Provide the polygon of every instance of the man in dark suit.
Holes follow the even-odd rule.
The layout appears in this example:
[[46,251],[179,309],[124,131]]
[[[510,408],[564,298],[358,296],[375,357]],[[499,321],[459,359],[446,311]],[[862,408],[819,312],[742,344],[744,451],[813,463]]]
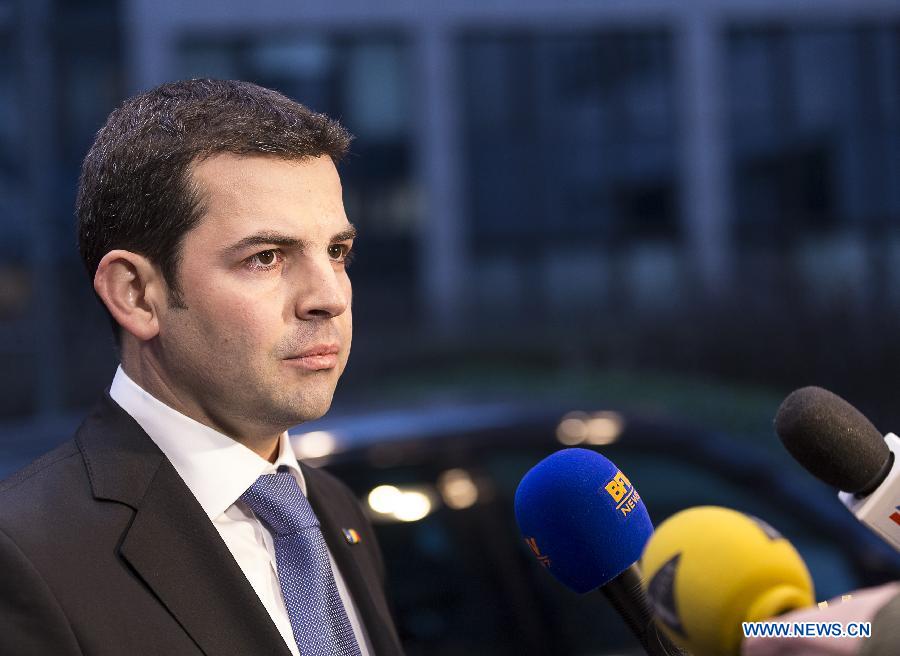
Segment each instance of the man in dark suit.
[[402,653],[383,590],[383,564],[371,528],[352,494],[334,478],[296,462],[286,429],[325,414],[347,360],[351,339],[351,288],[347,270],[355,233],[344,212],[337,164],[351,139],[339,124],[267,89],[243,82],[194,80],[163,85],[129,100],[112,113],[84,161],[78,199],[79,244],[95,290],[112,319],[122,360],[109,391],[70,440],[0,485],[0,653],[15,655],[244,655],[248,654],[382,656]]

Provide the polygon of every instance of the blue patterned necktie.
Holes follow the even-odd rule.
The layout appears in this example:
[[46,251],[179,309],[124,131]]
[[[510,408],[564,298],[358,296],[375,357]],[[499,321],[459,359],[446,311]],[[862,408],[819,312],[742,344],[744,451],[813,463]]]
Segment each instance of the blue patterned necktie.
[[263,475],[240,497],[269,529],[273,535],[279,581],[295,640],[302,656],[360,656],[360,651],[343,603],[339,596],[330,564],[327,547],[314,511],[291,473],[279,470],[276,474]]

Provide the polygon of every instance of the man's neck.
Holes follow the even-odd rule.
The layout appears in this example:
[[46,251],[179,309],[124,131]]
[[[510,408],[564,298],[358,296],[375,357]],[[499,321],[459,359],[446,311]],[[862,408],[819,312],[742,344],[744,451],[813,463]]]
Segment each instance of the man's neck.
[[158,367],[147,361],[137,358],[125,358],[123,353],[121,366],[125,374],[139,387],[159,401],[181,414],[218,432],[240,443],[261,457],[271,462],[275,461],[279,452],[279,440],[283,430],[273,434],[266,431],[258,431],[230,424],[216,418],[199,404],[184,401],[191,395],[181,393],[169,383],[166,377],[162,375]]

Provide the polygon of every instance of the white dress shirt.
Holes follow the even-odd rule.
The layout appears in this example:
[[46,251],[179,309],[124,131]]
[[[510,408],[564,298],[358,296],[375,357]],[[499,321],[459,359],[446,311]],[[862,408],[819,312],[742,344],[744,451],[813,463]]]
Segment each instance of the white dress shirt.
[[[117,370],[109,394],[144,430],[171,462],[210,519],[261,601],[294,656],[300,656],[293,634],[278,578],[276,558],[272,536],[245,504],[238,499],[261,475],[275,473],[279,466],[287,466],[306,495],[306,485],[286,431],[280,436],[277,460],[271,463],[235,440],[180,413],[149,394],[128,377],[120,366]],[[371,651],[357,611],[344,580],[329,550],[329,557],[337,588],[363,656],[370,656]]]

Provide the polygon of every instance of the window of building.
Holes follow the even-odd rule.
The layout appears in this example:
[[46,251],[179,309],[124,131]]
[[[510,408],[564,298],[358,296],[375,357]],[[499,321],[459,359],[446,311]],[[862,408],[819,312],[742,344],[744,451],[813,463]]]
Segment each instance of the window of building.
[[646,239],[670,241],[678,237],[676,190],[676,122],[672,86],[674,73],[670,37],[664,32],[616,33],[468,33],[461,42],[467,184],[472,244],[476,251],[493,237],[515,232],[517,239],[592,242],[610,246]]
[[737,234],[743,244],[763,243],[837,231],[880,232],[900,225],[900,66],[900,28],[887,26],[865,25],[815,28],[761,27],[733,29],[727,37],[727,78],[725,86],[730,121],[732,174]]

